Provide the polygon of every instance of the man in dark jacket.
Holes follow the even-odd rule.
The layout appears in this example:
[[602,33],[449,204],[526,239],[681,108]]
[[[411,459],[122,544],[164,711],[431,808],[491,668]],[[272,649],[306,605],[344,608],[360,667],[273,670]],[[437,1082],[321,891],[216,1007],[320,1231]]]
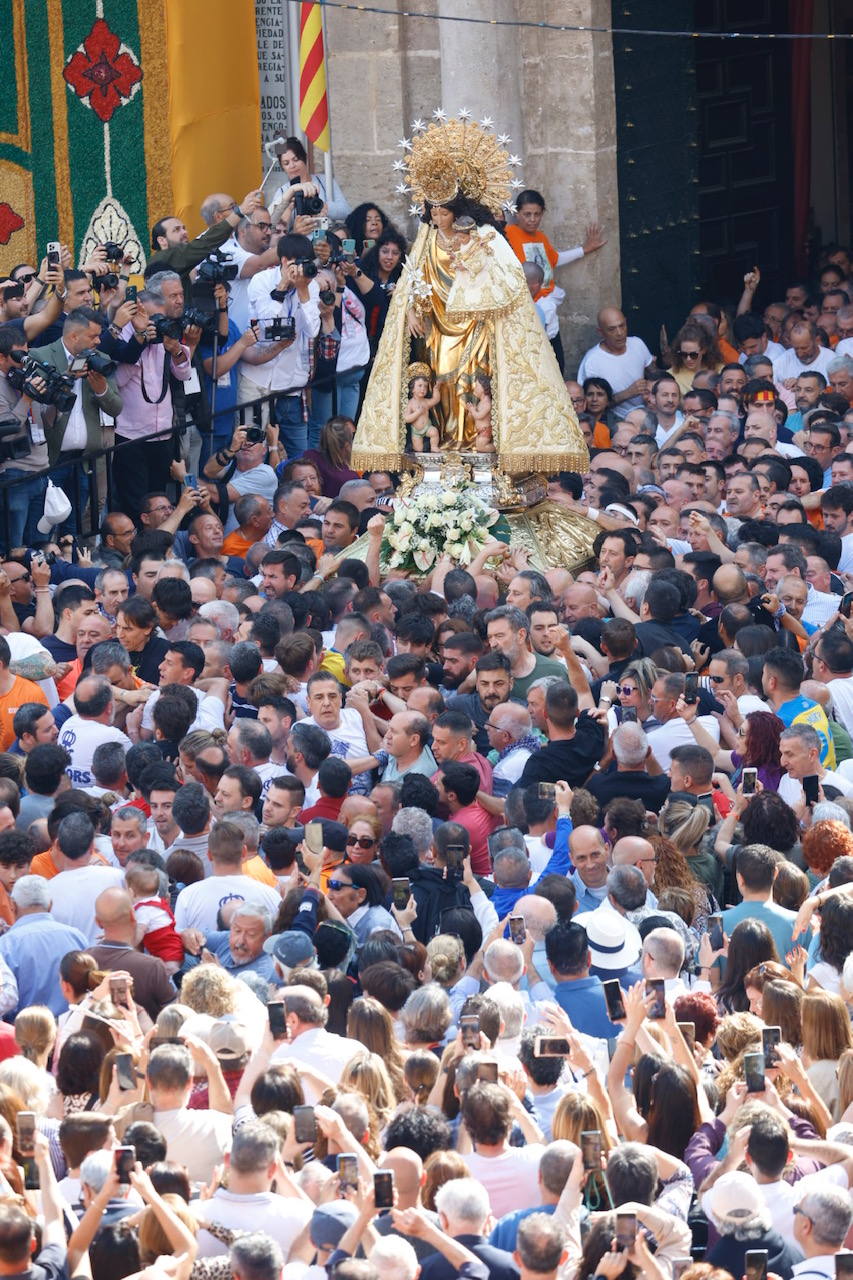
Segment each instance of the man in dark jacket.
[[417,915],[411,927],[417,940],[425,944],[441,930],[441,915],[444,910],[455,908],[471,908],[470,892],[463,881],[463,864],[470,851],[470,840],[467,830],[457,823],[447,822],[439,827],[435,834],[433,848],[434,865],[419,864],[409,873],[411,892],[417,907]]

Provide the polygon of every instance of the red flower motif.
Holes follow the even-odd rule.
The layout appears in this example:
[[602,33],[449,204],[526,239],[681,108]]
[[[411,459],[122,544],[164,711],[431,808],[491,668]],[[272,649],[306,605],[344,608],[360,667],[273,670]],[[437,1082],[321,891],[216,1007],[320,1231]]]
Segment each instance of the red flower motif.
[[105,20],[97,19],[83,44],[66,63],[63,73],[66,82],[81,99],[88,104],[103,122],[108,122],[116,110],[132,97],[135,86],[142,80],[142,70],[131,52],[110,29]]
[[0,244],[7,244],[13,233],[24,227],[24,219],[7,203],[3,201],[0,205]]

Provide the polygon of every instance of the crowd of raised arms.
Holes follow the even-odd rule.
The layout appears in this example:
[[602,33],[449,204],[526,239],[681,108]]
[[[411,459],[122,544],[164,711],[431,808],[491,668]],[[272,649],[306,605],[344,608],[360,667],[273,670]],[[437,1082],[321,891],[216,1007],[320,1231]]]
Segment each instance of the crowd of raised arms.
[[[599,340],[565,375],[591,454],[589,473],[550,476],[549,498],[598,522],[597,569],[531,568],[524,553],[491,540],[464,570],[444,559],[421,581],[381,572],[380,544],[400,476],[350,468],[359,404],[407,243],[376,204],[360,205],[342,225],[296,141],[288,140],[275,200],[211,195],[201,208],[209,229],[193,241],[176,217],[155,224],[144,289],[128,296],[124,259],[109,245],[76,272],[65,249],[0,281],[0,408],[15,421],[2,437],[7,488],[0,614],[0,1274],[35,1280],[453,1280],[850,1280],[853,1153],[853,459],[853,266],[841,247],[774,302],[751,270],[735,313],[704,300],[654,355],[613,305],[598,314]],[[540,229],[545,201],[527,190],[507,231],[559,359],[555,271],[605,242],[595,226],[578,248],[558,252]],[[195,268],[223,248],[238,272],[212,282],[213,322],[188,312]],[[77,499],[58,524],[45,505],[46,470]],[[109,465],[112,503],[91,512],[101,533],[84,545],[85,505],[103,503]],[[53,369],[70,371],[71,402],[51,392]]]

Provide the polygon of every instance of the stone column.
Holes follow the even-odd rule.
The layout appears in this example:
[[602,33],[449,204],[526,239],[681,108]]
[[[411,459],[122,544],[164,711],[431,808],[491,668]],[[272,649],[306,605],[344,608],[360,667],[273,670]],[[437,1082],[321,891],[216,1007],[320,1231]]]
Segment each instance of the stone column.
[[[450,116],[466,106],[478,121],[487,115],[494,120],[496,132],[509,133],[516,149],[520,146],[522,137],[521,66],[519,30],[513,27],[454,21],[439,22],[439,43],[441,62],[441,104]],[[516,0],[467,0],[461,8],[457,0],[438,0],[438,12],[440,16],[506,20],[511,21],[517,17]]]

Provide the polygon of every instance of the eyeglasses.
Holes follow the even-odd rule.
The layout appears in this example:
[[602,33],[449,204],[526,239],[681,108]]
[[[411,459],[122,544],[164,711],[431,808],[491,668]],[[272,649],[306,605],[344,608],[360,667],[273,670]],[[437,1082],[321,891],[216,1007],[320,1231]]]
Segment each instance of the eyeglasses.
[[376,844],[376,839],[369,837],[352,835],[347,837],[346,843],[347,847],[358,847],[364,849],[370,848]]
[[24,571],[21,575],[15,578],[9,578],[10,584],[23,581],[31,581],[31,575],[29,571]]
[[485,730],[491,730],[495,732],[505,732],[507,731],[489,722],[484,725]]
[[15,283],[23,284],[26,286],[30,284],[36,277],[36,272],[31,272],[31,273],[19,275]]
[[792,1209],[793,1214],[802,1216],[809,1222],[814,1226],[814,1221],[809,1215],[804,1212],[800,1206],[796,1205]]
[[637,692],[636,688],[629,686],[620,686],[618,692],[623,696],[629,696]]
[[273,224],[269,221],[262,221],[258,222],[254,222],[252,225],[259,229],[266,230],[271,230]]
[[712,683],[716,684],[720,684],[724,682],[726,678],[725,676],[717,675],[709,675],[708,678]]
[[327,883],[327,887],[334,891],[338,891],[355,887],[349,882],[345,882],[335,879],[330,879]]
[[698,359],[701,355],[701,351],[687,351],[679,350],[674,353],[678,358],[687,360],[692,359]]

